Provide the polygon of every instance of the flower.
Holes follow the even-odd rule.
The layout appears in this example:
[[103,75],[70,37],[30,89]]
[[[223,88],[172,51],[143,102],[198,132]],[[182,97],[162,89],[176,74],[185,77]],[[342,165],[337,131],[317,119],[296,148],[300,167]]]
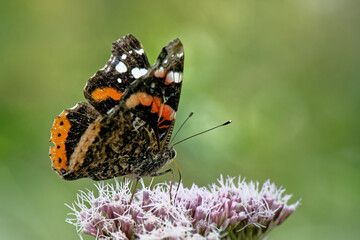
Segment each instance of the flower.
[[[296,208],[300,201],[290,205],[286,204],[292,195],[284,195],[285,189],[277,187],[268,180],[260,187],[258,182],[245,182],[245,179],[228,177],[224,179],[221,175],[217,182],[207,187],[199,187],[193,183],[192,188],[185,188],[180,184],[175,200],[170,200],[169,192],[170,184],[162,183],[155,185],[152,190],[142,184],[142,188],[137,190],[131,203],[131,181],[127,180],[122,184],[115,179],[115,185],[102,182],[95,184],[98,191],[97,197],[90,189],[86,192],[80,191],[77,195],[77,200],[70,206],[72,218],[68,218],[66,221],[76,226],[78,232],[94,236],[98,239],[110,240],[131,239],[244,239],[262,239],[274,228],[282,223]],[[172,193],[177,191],[177,184],[173,184]]]

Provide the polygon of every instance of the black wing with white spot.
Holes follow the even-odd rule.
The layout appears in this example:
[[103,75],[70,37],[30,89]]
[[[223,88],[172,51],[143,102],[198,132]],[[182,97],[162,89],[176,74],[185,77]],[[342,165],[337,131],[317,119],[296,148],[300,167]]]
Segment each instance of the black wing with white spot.
[[85,87],[84,92],[85,97],[89,102],[92,105],[102,114],[106,114],[111,109],[118,104],[126,88],[135,80],[146,74],[150,66],[147,57],[141,44],[135,37],[130,34],[128,34],[112,44],[112,53],[110,58],[104,67],[95,73],[88,81]]

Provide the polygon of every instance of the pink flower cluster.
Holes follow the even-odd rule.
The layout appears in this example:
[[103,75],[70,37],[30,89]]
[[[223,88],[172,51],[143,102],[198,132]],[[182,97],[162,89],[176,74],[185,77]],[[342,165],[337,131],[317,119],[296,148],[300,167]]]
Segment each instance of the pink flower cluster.
[[[91,191],[78,193],[77,200],[70,206],[74,217],[66,220],[76,226],[78,232],[94,236],[98,239],[114,240],[127,239],[254,239],[262,239],[275,227],[281,224],[299,205],[299,201],[290,205],[286,204],[292,195],[283,195],[285,190],[277,187],[268,180],[260,188],[259,183],[247,182],[239,177],[235,183],[235,178],[229,178],[224,179],[221,175],[217,184],[212,184],[207,188],[194,185],[190,188],[185,188],[180,184],[176,199],[171,201],[169,195],[169,184],[163,183],[155,185],[153,189],[146,188],[142,182],[142,188],[135,193],[133,200],[130,204],[131,190],[130,180],[123,183],[115,182],[115,186],[104,182],[96,184],[98,191],[98,197]],[[173,186],[172,193],[175,193],[177,186]]]

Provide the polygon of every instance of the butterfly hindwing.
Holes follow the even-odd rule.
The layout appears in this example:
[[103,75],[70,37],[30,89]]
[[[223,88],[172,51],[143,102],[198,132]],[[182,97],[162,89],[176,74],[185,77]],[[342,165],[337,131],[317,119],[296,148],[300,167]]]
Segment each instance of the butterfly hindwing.
[[51,131],[51,137],[50,141],[54,142],[54,147],[50,147],[50,155],[52,162],[52,168],[58,172],[62,175],[68,171],[70,167],[70,160],[82,137],[84,133],[88,128],[91,123],[92,123],[98,118],[99,114],[90,103],[79,102],[72,108],[64,110],[54,121]]
[[128,85],[144,74],[149,68],[149,62],[141,44],[135,37],[129,34],[112,43],[112,53],[110,58],[104,67],[95,73],[88,81],[85,87],[84,92],[85,97],[100,113],[105,114],[111,109],[119,103],[120,99]]

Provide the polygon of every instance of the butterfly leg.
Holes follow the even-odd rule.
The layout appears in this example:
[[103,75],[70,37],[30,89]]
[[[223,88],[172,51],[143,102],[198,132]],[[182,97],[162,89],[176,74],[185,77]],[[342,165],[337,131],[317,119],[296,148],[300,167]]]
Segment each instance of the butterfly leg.
[[178,172],[179,176],[179,183],[178,183],[174,199],[175,202],[177,195],[182,179],[181,173],[179,168],[174,158],[173,161],[173,162]]
[[149,185],[149,189],[151,190],[154,178],[155,177],[152,177]]
[[132,193],[129,204],[131,204],[136,190],[137,188],[138,183],[139,179],[140,178],[136,178],[136,180]]

